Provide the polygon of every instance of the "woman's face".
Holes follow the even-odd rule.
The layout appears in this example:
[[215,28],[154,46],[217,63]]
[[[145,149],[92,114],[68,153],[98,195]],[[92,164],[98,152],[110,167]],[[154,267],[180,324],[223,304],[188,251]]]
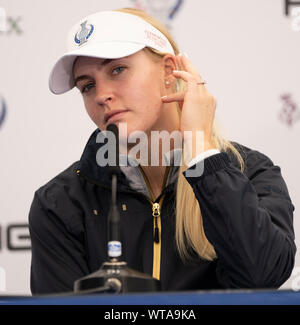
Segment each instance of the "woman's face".
[[176,68],[172,58],[166,58],[168,55],[158,62],[156,62],[143,50],[132,55],[119,59],[103,59],[88,57],[79,57],[74,64],[73,73],[76,86],[82,94],[86,109],[90,117],[101,130],[105,130],[108,124],[113,123],[119,124],[120,122],[127,123],[127,135],[136,130],[146,132],[148,135],[151,130],[167,130],[171,128],[167,124],[169,119],[163,118],[163,105],[161,97],[167,93],[165,82],[167,74],[172,74],[172,70]]

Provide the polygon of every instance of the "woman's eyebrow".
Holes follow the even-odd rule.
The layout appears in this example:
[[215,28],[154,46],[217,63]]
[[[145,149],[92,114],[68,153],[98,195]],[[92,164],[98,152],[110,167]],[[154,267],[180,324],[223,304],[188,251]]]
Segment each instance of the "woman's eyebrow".
[[77,84],[80,80],[91,79],[91,77],[87,75],[82,75],[80,76],[76,78],[75,78],[74,83],[75,87]]
[[[91,77],[87,75],[82,75],[77,77],[76,77],[74,81],[74,85],[76,86],[77,82],[81,80],[90,79],[91,79]],[[121,59],[123,58],[118,58],[120,59],[106,59],[98,65],[101,67],[106,65],[112,62],[112,61],[116,61]]]

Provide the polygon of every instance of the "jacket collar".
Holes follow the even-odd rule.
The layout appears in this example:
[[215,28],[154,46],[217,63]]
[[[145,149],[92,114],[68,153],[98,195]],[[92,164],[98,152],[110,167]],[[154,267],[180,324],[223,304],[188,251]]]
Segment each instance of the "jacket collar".
[[[96,159],[97,152],[105,143],[97,143],[96,141],[101,132],[99,129],[96,129],[89,138],[82,155],[79,164],[80,174],[91,181],[103,186],[111,187],[110,168],[109,166],[98,166]],[[118,189],[121,190],[132,191],[136,191],[150,197],[147,186],[140,169],[138,162],[130,157],[120,154],[121,175],[119,179]],[[176,149],[169,152],[164,156],[166,160],[171,166],[166,185],[166,189],[176,184],[179,169],[178,162],[181,158],[181,149]],[[174,167],[174,162],[176,163]]]

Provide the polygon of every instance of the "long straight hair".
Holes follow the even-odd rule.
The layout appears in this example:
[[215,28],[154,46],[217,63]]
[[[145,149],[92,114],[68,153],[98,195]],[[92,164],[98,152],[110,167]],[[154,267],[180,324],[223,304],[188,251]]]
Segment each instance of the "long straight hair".
[[[208,240],[205,234],[203,226],[203,222],[200,204],[196,198],[192,188],[185,178],[182,174],[187,168],[183,158],[179,169],[176,193],[176,242],[179,253],[183,261],[190,260],[197,256],[205,260],[211,261],[217,257],[214,248]],[[244,162],[242,157],[238,150],[234,147],[230,141],[224,138],[221,133],[219,124],[215,118],[212,129],[212,140],[216,148],[223,151],[232,153],[238,160],[242,173],[244,170]],[[167,28],[157,20],[141,10],[133,8],[123,8],[115,10],[122,12],[136,15],[152,25],[166,36],[173,48],[175,55],[180,53],[178,47]],[[162,53],[154,49],[148,48],[144,48],[146,52],[157,60],[163,57],[167,53]],[[182,92],[186,90],[186,84],[181,80],[177,80],[177,91]],[[178,114],[181,115],[181,111],[178,104],[177,107]],[[182,157],[184,157],[184,147],[183,145]],[[176,84],[173,90],[176,91]]]

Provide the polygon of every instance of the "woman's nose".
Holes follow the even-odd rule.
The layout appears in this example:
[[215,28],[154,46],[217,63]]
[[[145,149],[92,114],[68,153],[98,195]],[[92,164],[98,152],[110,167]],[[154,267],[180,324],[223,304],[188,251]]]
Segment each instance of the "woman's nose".
[[113,95],[111,91],[107,89],[106,90],[102,88],[103,89],[96,89],[97,93],[95,99],[96,103],[101,106],[105,105],[113,101]]

